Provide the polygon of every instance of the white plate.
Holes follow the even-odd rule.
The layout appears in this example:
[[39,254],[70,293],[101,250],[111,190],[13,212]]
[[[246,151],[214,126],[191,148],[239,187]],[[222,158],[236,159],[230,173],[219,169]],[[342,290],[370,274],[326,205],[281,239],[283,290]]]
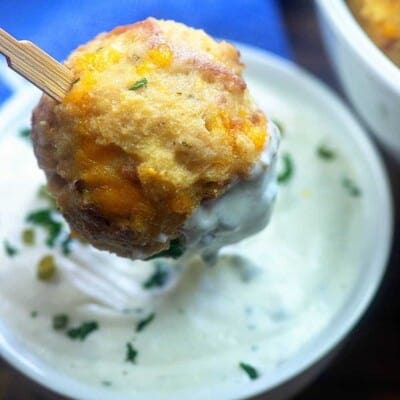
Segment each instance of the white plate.
[[[291,380],[327,355],[346,336],[365,310],[376,291],[383,275],[390,248],[392,233],[392,207],[387,177],[379,157],[367,136],[343,104],[329,90],[307,74],[292,64],[262,51],[239,44],[247,69],[246,73],[250,87],[254,86],[256,92],[270,87],[282,93],[282,105],[285,100],[284,92],[299,97],[308,107],[335,127],[336,141],[346,141],[345,151],[354,161],[354,166],[362,187],[368,187],[364,200],[369,229],[364,233],[365,252],[362,263],[362,272],[340,311],[324,330],[292,358],[267,375],[241,386],[224,384],[220,389],[211,392],[205,387],[201,392],[191,393],[190,399],[223,399],[242,398],[269,390]],[[55,391],[73,398],[90,399],[116,399],[115,394],[103,389],[82,384],[44,365],[21,348],[4,326],[0,324],[0,349],[2,356],[18,369],[39,383]],[[37,100],[37,92],[24,85],[19,85],[16,95],[6,103],[0,113],[0,132],[12,131],[26,125],[30,110]],[[139,399],[156,399],[153,397],[143,396]],[[175,398],[188,398],[176,396]]]

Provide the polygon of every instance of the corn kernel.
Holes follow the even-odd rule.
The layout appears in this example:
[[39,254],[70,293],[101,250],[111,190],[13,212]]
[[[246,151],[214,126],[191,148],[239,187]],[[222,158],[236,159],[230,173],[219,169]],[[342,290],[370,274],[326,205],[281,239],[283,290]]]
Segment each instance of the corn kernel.
[[55,264],[53,255],[46,255],[39,261],[37,269],[37,277],[39,280],[46,281],[50,280],[55,276],[57,269]]
[[22,240],[24,244],[29,245],[34,245],[35,241],[35,231],[29,227],[22,232]]

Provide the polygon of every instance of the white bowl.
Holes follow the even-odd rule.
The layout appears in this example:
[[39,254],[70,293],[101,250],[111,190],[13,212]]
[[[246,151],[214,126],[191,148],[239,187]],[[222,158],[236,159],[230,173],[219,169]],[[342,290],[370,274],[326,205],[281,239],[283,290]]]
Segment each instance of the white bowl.
[[[357,279],[344,300],[341,308],[325,328],[295,355],[270,373],[244,385],[222,383],[219,389],[211,391],[206,385],[200,390],[186,394],[177,394],[173,399],[215,399],[222,400],[245,398],[265,393],[265,398],[271,400],[282,399],[293,394],[311,380],[329,361],[334,351],[357,322],[370,303],[382,279],[391,244],[393,215],[389,186],[381,160],[366,134],[344,105],[332,92],[306,73],[292,64],[262,51],[245,46],[240,46],[244,61],[247,65],[247,73],[250,82],[260,80],[273,84],[294,95],[299,96],[315,112],[324,116],[328,125],[334,125],[336,138],[346,143],[345,152],[353,157],[355,170],[360,178],[362,187],[368,187],[364,197],[368,227],[363,234],[363,244],[362,261],[357,267]],[[41,361],[38,357],[30,353],[15,340],[12,333],[0,321],[0,353],[9,363],[40,384],[58,393],[77,399],[108,400],[127,399],[107,390],[81,383],[65,375]],[[8,102],[0,113],[0,131],[13,125],[21,113],[25,114],[35,99],[25,87]],[[158,396],[128,397],[143,400],[167,399],[161,392]]]
[[391,153],[400,159],[400,72],[400,68],[390,61],[369,38],[356,21],[344,0],[315,0],[318,10],[319,17],[324,39],[332,62],[348,97],[354,106],[373,131]]

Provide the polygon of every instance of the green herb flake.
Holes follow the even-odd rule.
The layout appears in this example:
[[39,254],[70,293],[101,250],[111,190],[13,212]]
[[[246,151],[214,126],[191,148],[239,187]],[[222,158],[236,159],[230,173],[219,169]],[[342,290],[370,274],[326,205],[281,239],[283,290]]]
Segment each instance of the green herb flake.
[[127,343],[126,346],[126,356],[125,360],[126,362],[130,362],[134,364],[136,363],[136,358],[138,354],[138,352],[133,346],[131,343]]
[[148,324],[152,322],[155,316],[155,313],[153,313],[146,317],[145,319],[141,320],[137,323],[136,330],[136,332],[139,332],[143,330]]
[[30,139],[31,131],[31,129],[29,128],[24,128],[19,131],[19,137],[26,139]]
[[180,144],[184,147],[189,148],[193,147],[185,141],[183,140]]
[[67,331],[67,336],[73,340],[78,340],[83,341],[90,334],[95,331],[99,329],[99,324],[95,321],[89,321],[81,324],[80,326],[72,328]]
[[55,242],[62,231],[63,224],[55,220],[53,216],[53,209],[41,209],[28,214],[26,221],[43,227],[47,232],[48,235],[46,240],[46,244],[50,247],[54,247]]
[[65,330],[68,326],[69,322],[69,318],[68,315],[64,314],[56,314],[58,315],[54,315],[52,319],[52,326],[54,330]]
[[335,159],[337,155],[336,154],[334,150],[325,145],[320,145],[317,149],[317,155],[322,159],[329,161]]
[[62,241],[61,245],[62,253],[66,256],[70,254],[72,250],[71,249],[71,244],[73,243],[73,239],[69,234],[68,237]]
[[286,183],[291,179],[294,173],[294,165],[293,161],[291,157],[288,153],[284,153],[282,156],[283,167],[277,177],[277,181],[281,184]]
[[13,257],[18,254],[18,250],[15,246],[11,245],[8,241],[5,241],[3,242],[4,246],[4,250],[6,254],[10,257]]
[[257,379],[259,376],[259,374],[257,370],[252,366],[246,363],[242,362],[240,362],[239,365],[242,370],[246,372],[250,379],[253,380]]
[[36,318],[38,316],[38,312],[34,310],[30,313],[31,318]]
[[80,81],[80,77],[77,78],[73,81],[71,86],[73,86]]
[[130,90],[134,91],[142,87],[147,85],[148,84],[148,80],[146,78],[142,78],[134,83],[129,89]]
[[55,264],[53,255],[46,255],[39,260],[37,267],[37,278],[42,281],[48,281],[52,279],[55,275],[57,271],[57,269],[56,264]]
[[170,247],[166,250],[164,250],[149,257],[145,260],[149,260],[162,257],[169,257],[175,259],[180,258],[178,257],[182,256],[186,249],[186,247],[183,241],[183,240],[179,239],[172,239],[170,243]]
[[26,245],[31,246],[35,244],[35,232],[33,229],[29,228],[23,230],[21,236],[22,242]]
[[102,386],[107,387],[108,387],[112,386],[112,382],[108,380],[104,380],[101,382]]
[[349,178],[345,177],[344,179],[343,177],[342,184],[343,186],[351,196],[355,197],[359,197],[361,194],[362,193],[360,188],[358,187],[354,181]]
[[144,282],[143,287],[146,289],[150,289],[156,287],[163,287],[168,280],[169,276],[168,270],[165,267],[163,263],[159,262],[157,262],[154,266],[155,269],[152,275]]

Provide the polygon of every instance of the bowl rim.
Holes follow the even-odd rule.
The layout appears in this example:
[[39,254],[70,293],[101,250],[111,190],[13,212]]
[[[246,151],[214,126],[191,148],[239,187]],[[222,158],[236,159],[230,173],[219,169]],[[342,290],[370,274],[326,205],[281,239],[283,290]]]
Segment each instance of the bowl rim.
[[[301,358],[296,354],[286,365],[275,371],[245,385],[232,385],[222,386],[213,392],[212,398],[219,399],[241,399],[260,394],[266,391],[275,389],[296,377],[310,368],[326,356],[338,345],[357,323],[375,295],[383,277],[390,252],[393,230],[393,209],[390,188],[384,166],[378,153],[365,131],[353,116],[346,106],[332,90],[305,71],[291,62],[254,47],[237,43],[238,47],[244,56],[246,64],[255,63],[261,67],[274,70],[291,80],[300,81],[305,90],[320,98],[322,102],[326,102],[335,115],[340,115],[344,120],[357,146],[369,161],[369,168],[372,173],[371,178],[377,188],[377,195],[380,203],[379,214],[380,221],[379,230],[380,240],[374,252],[374,257],[368,260],[372,277],[364,282],[352,307],[345,309],[337,319],[340,323],[334,325],[327,336],[320,335],[306,348],[301,351]],[[114,392],[107,394],[100,388],[95,388],[60,373],[56,370],[49,369],[45,372],[27,357],[25,357],[7,341],[0,329],[0,354],[13,366],[38,383],[56,393],[74,398],[97,399],[126,399],[126,395]],[[21,109],[29,104],[29,97],[26,90],[22,90],[11,99],[5,105],[0,114],[8,116],[16,109]],[[200,400],[204,398],[204,392],[191,395],[191,400]],[[153,400],[159,397],[152,394],[146,394],[139,399]],[[177,398],[183,398],[177,393]]]
[[385,83],[387,87],[394,91],[400,96],[400,67],[398,67],[379,49],[362,28],[355,18],[344,0],[315,0],[315,2],[323,14],[335,28],[341,37],[341,39],[349,45],[355,54],[368,66],[370,71],[379,79]]

